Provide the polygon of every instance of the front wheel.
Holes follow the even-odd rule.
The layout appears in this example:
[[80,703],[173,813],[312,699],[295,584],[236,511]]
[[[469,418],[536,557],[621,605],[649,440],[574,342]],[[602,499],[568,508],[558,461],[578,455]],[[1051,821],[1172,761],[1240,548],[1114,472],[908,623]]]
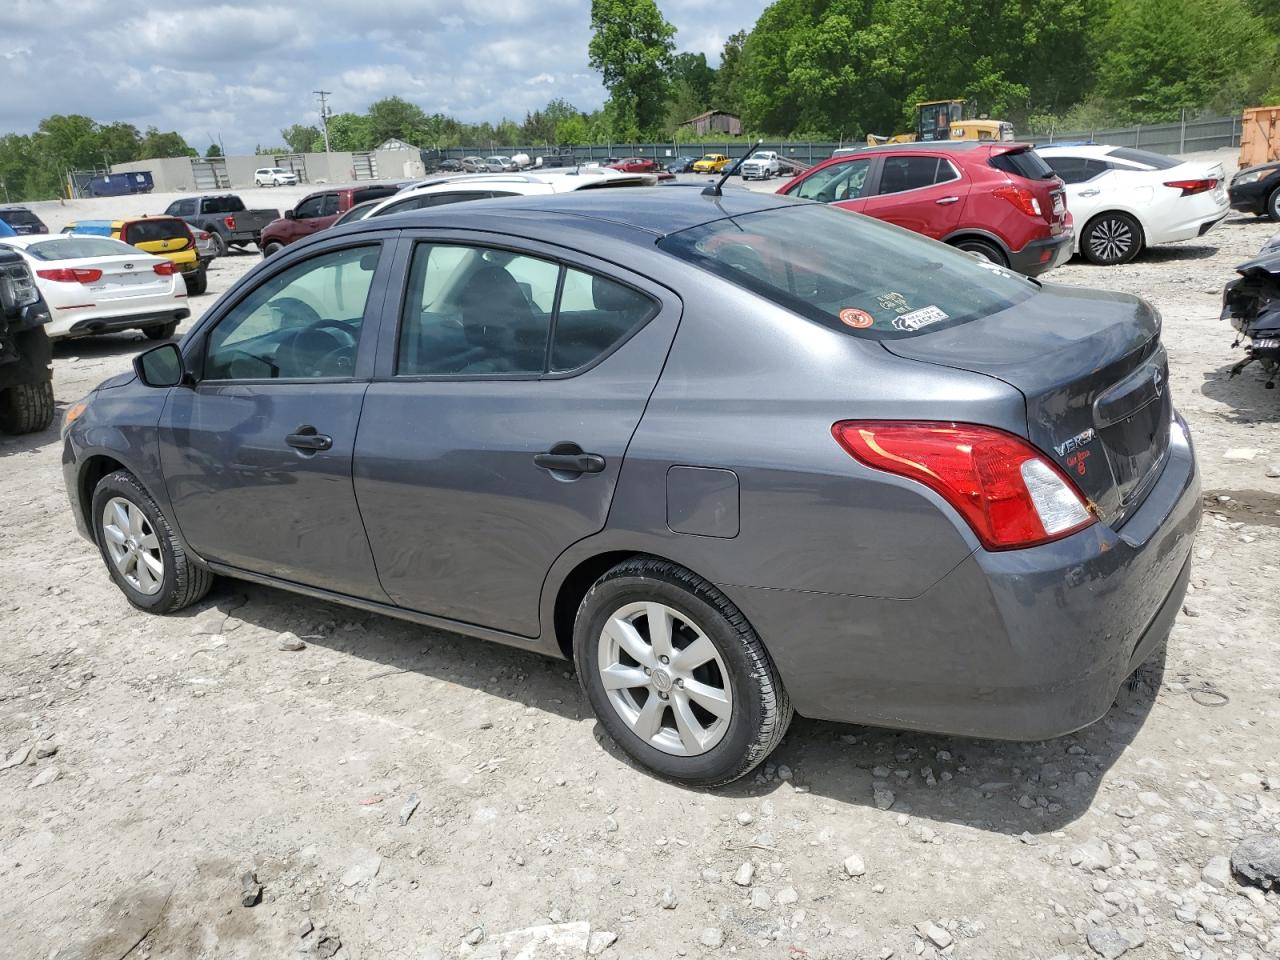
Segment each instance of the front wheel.
[[635,558],[606,571],[583,599],[575,620],[574,651],[579,679],[598,719],[615,743],[640,764],[665,778],[703,787],[719,786],[743,777],[767,757],[781,740],[793,715],[790,702],[764,645],[742,613],[715,586],[679,566],[654,558]]
[[23,434],[39,432],[47,428],[52,422],[55,408],[53,386],[49,380],[35,383],[16,384],[5,388],[0,386],[0,433]]
[[108,475],[98,483],[93,494],[90,517],[101,554],[111,577],[133,606],[152,613],[171,613],[204,598],[212,586],[213,575],[191,561],[166,518],[149,494],[131,473],[121,469]]
[[1089,261],[1097,265],[1117,265],[1129,262],[1136,257],[1143,247],[1143,235],[1141,226],[1133,217],[1121,212],[1103,213],[1088,222],[1080,236],[1080,250]]
[[1266,216],[1273,221],[1280,221],[1280,187],[1277,187],[1271,194],[1267,201]]
[[269,258],[280,250],[283,245],[278,242],[270,241],[265,244],[259,243],[259,246],[263,254],[264,258]]

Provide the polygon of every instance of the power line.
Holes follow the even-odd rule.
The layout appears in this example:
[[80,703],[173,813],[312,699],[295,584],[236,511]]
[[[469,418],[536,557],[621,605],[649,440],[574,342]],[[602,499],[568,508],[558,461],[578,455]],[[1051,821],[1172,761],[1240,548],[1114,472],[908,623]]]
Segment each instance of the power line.
[[331,91],[317,90],[313,92],[320,104],[320,117],[322,125],[322,130],[325,143],[325,151],[327,155],[330,151],[330,145],[327,121],[330,114],[327,104],[327,98],[331,95]]

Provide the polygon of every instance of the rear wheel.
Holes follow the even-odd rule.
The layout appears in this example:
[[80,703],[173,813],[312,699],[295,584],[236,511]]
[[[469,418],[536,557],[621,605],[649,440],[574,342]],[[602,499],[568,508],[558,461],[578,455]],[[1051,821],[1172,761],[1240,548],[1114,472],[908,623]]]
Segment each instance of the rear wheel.
[[1271,194],[1267,202],[1266,215],[1273,221],[1280,221],[1280,187],[1277,187]]
[[209,231],[213,247],[214,256],[219,257],[224,256],[227,252],[228,247],[227,243],[220,233],[216,231]]
[[581,603],[575,622],[574,649],[579,679],[597,717],[614,742],[639,763],[661,776],[698,786],[719,786],[740,778],[760,763],[780,742],[792,717],[791,705],[763,643],[740,611],[713,585],[677,565],[653,558],[637,558],[615,566],[596,582]]
[[1080,250],[1090,262],[1099,265],[1116,265],[1126,263],[1134,259],[1143,248],[1143,233],[1140,225],[1133,217],[1121,212],[1102,213],[1088,222],[1081,235]]
[[1007,267],[1008,263],[1006,257],[997,245],[991,242],[977,238],[966,238],[956,242],[954,245],[957,249],[977,255],[986,260],[1000,266]]
[[105,476],[94,490],[90,517],[101,554],[111,576],[133,606],[152,613],[170,613],[198,601],[207,594],[213,583],[213,575],[191,561],[166,518],[149,494],[131,473],[121,470]]
[[172,338],[176,331],[178,324],[177,320],[172,322],[147,327],[143,328],[143,332],[148,339],[155,340],[166,340]]
[[187,289],[189,295],[203,295],[207,290],[207,272],[203,269],[192,273],[184,274],[184,279],[186,283]]

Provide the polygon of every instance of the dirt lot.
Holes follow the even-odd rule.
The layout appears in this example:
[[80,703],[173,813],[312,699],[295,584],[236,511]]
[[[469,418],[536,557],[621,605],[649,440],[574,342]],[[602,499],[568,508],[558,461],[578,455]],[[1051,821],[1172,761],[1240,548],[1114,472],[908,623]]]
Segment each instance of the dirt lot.
[[[567,664],[226,580],[201,605],[168,619],[134,612],[107,578],[95,549],[75,535],[63,493],[57,432],[0,440],[0,752],[0,955],[24,958],[279,958],[301,953],[364,959],[584,957],[955,958],[1155,957],[1232,958],[1280,956],[1280,900],[1223,879],[1219,862],[1243,835],[1280,830],[1280,659],[1276,656],[1280,610],[1280,391],[1267,391],[1254,373],[1229,381],[1231,332],[1216,317],[1221,286],[1274,228],[1240,217],[1200,240],[1157,250],[1120,269],[1070,263],[1053,280],[1142,293],[1163,309],[1176,400],[1195,432],[1208,502],[1190,595],[1162,669],[1152,666],[1102,721],[1072,737],[1033,745],[981,742],[798,720],[761,775],[715,793],[689,791],[647,777],[603,743]],[[59,345],[54,368],[60,409],[127,364],[147,342],[120,335]],[[258,258],[245,255],[218,260],[200,311]],[[243,907],[240,876],[255,870],[262,900]],[[304,637],[305,650],[280,650],[283,631]]]

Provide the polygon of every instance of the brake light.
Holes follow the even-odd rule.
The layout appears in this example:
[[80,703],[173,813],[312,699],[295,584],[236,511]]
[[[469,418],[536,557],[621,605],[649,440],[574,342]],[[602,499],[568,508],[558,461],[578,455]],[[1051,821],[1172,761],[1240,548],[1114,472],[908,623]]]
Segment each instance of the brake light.
[[962,515],[987,550],[1004,550],[1027,547],[1060,539],[1091,525],[1097,519],[1073,482],[1038,450],[1019,437],[991,427],[943,422],[886,421],[844,421],[833,424],[832,434],[846,451],[864,465],[920,482],[937,493]]
[[162,260],[154,265],[153,269],[156,274],[163,276],[172,276],[178,272],[177,266],[174,262],[167,260]]
[[1186,197],[1209,191],[1215,188],[1219,181],[1215,178],[1180,180],[1165,182],[1164,186],[1181,190],[1181,196]]
[[77,283],[86,284],[97,282],[102,278],[103,274],[102,270],[86,268],[52,268],[54,269],[38,270],[37,275],[44,279],[59,282]]
[[230,230],[236,230],[236,221],[234,215],[228,215],[224,217],[224,225]]
[[1042,216],[1042,211],[1038,200],[1030,189],[1013,185],[1007,185],[997,188],[993,191],[994,195],[1009,202],[1026,215],[1031,216]]

